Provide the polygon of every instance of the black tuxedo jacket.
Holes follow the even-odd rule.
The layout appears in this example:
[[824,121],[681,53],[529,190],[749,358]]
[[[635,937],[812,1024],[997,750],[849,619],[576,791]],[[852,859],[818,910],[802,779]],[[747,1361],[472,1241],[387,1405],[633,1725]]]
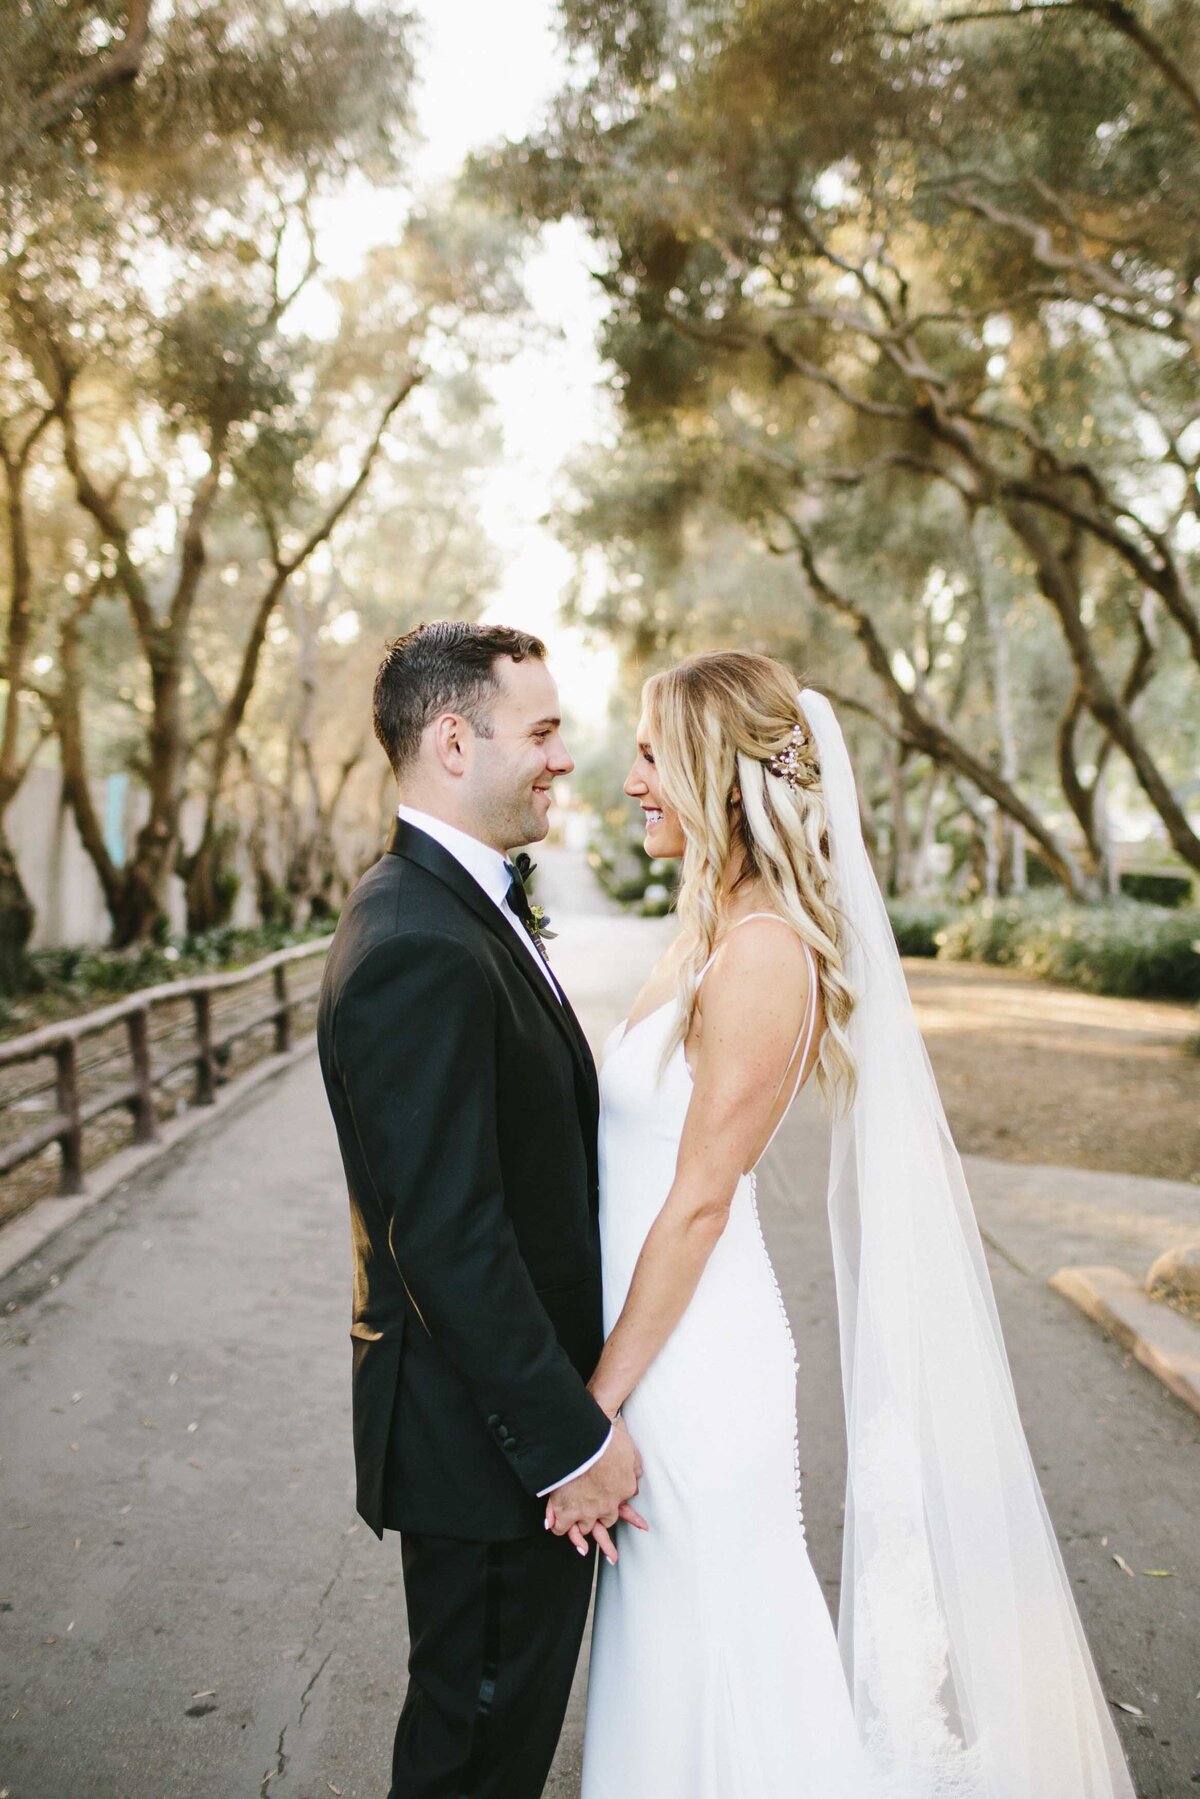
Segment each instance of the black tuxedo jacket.
[[353,1407],[358,1509],[369,1526],[488,1541],[512,1539],[539,1527],[542,1507],[535,1495],[597,1452],[610,1424],[584,1387],[602,1348],[597,1162],[598,1090],[591,1054],[570,1006],[560,1002],[497,906],[452,855],[425,833],[396,820],[384,854],[359,882],[342,913],[325,966],[317,1022],[320,1060],[349,1188],[353,1258]]

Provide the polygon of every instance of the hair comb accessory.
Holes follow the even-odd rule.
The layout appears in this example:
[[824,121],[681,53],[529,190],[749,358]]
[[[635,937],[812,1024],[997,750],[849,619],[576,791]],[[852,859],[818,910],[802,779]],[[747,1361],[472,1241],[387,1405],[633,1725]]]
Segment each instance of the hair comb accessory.
[[785,780],[793,790],[809,784],[801,752],[807,736],[806,726],[798,720],[793,727],[787,748],[768,759],[766,765],[770,773]]

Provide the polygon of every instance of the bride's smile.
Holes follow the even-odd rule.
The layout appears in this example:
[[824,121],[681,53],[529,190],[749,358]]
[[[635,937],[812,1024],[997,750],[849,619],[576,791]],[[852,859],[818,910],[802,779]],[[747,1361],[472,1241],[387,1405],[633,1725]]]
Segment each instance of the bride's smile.
[[685,846],[685,835],[679,815],[670,805],[663,794],[650,740],[648,721],[644,716],[639,723],[637,753],[623,790],[627,796],[638,801],[643,811],[645,822],[644,848],[649,855],[656,858],[677,858],[682,856]]

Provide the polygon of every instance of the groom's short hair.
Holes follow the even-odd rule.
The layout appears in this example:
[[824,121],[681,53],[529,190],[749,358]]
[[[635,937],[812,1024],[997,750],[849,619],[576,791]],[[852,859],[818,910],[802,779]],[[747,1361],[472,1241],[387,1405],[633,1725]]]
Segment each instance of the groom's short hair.
[[438,621],[421,625],[388,644],[376,676],[373,699],[374,731],[397,777],[417,757],[424,728],[443,713],[452,712],[465,716],[479,736],[490,737],[492,704],[500,689],[493,665],[502,656],[518,662],[530,657],[545,659],[545,644],[532,634],[511,628],[455,621]]

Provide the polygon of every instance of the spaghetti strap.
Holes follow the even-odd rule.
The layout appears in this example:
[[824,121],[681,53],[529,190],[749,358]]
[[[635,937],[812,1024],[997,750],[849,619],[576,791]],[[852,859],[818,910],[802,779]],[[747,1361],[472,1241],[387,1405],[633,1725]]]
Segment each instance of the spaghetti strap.
[[815,1029],[819,979],[814,955],[809,944],[801,938],[807,961],[809,974],[809,988],[805,1011],[805,1018],[796,1040],[788,1066],[800,1050],[792,1092],[756,1162],[765,1155],[791,1109],[800,1091]]
[[[764,910],[750,913],[733,923],[725,933],[726,938],[734,930],[754,919],[766,919],[775,921],[799,935],[794,924],[777,912]],[[697,977],[697,987],[714,963],[721,944],[719,943],[701,969]]]

